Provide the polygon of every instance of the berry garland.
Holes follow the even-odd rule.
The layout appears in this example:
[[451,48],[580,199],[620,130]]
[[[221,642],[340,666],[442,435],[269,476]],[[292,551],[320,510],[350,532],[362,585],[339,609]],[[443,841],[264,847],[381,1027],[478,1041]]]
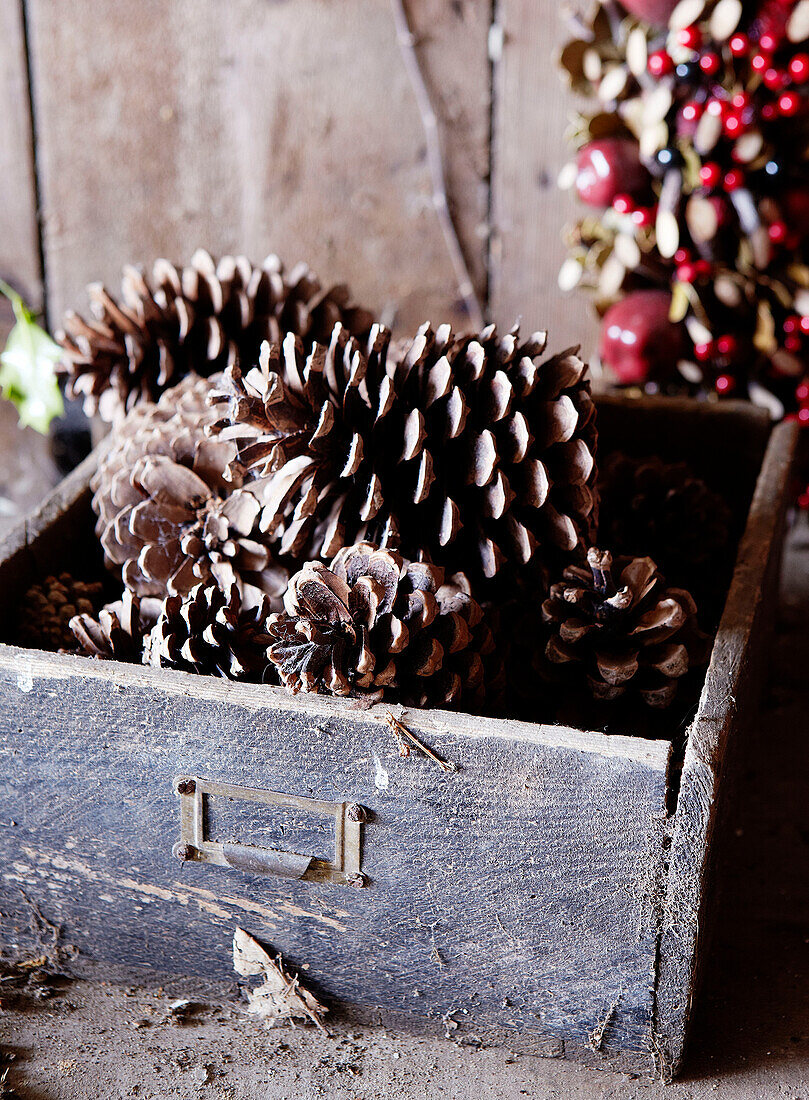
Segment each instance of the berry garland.
[[809,0],[681,0],[676,5],[669,0],[608,0],[597,5],[589,21],[576,20],[575,37],[562,49],[561,62],[575,91],[597,99],[598,108],[577,118],[573,132],[578,158],[562,172],[561,185],[575,188],[581,201],[596,209],[569,230],[570,253],[558,277],[564,291],[580,285],[592,289],[602,321],[600,355],[621,384],[655,392],[744,397],[766,407],[775,419],[787,415],[809,423],[809,103]]

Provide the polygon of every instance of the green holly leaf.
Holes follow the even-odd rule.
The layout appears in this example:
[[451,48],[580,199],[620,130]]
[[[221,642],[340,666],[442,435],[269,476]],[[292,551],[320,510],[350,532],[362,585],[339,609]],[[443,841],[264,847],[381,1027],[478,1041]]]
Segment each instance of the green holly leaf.
[[54,367],[61,357],[61,349],[37,323],[34,313],[27,307],[20,296],[0,279],[0,290],[11,302],[16,320],[0,356],[0,393],[16,406],[21,426],[29,426],[46,435],[53,418],[63,415],[64,406]]

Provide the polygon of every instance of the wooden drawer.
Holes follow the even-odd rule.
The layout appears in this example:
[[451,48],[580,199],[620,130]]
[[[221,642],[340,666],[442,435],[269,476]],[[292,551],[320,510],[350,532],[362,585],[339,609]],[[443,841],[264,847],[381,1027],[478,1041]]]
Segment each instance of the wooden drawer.
[[[683,743],[443,712],[408,710],[406,725],[456,770],[448,772],[416,753],[402,759],[386,719],[401,708],[357,709],[347,702],[165,671],[0,646],[0,899],[5,947],[14,952],[32,947],[31,915],[36,911],[59,927],[64,942],[77,947],[74,970],[122,978],[184,975],[212,984],[233,982],[231,939],[238,925],[279,951],[325,1001],[349,1005],[360,1015],[521,1050],[583,1058],[664,1076],[676,1071],[682,1055],[705,908],[710,837],[727,750],[754,706],[776,581],[796,427],[788,423],[773,429],[746,405],[701,408],[677,401],[633,402],[606,397],[599,402],[603,445],[681,455],[720,478],[746,528],[699,708]],[[95,461],[91,458],[7,541],[0,556],[3,634],[11,637],[15,603],[32,580],[95,553],[88,485]]]

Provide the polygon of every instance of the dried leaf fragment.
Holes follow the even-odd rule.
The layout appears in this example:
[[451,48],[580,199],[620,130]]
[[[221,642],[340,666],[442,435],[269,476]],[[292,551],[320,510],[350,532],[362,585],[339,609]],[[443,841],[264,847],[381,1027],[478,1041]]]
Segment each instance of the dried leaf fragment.
[[297,977],[291,978],[284,969],[280,956],[274,961],[254,938],[240,928],[236,928],[233,940],[233,961],[235,972],[244,977],[262,976],[263,980],[260,985],[247,989],[249,1006],[247,1012],[260,1016],[270,1027],[279,1021],[296,1018],[312,1021],[321,1031],[326,1032],[321,1018],[328,1010],[307,990],[301,986]]

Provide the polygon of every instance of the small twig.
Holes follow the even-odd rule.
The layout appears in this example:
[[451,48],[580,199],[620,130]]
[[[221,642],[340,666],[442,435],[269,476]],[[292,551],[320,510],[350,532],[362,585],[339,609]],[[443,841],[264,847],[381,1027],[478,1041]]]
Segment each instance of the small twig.
[[403,61],[410,80],[425,132],[427,160],[432,182],[432,202],[443,233],[465,309],[474,327],[479,331],[483,328],[483,312],[480,305],[452,216],[447,195],[446,176],[437,120],[419,61],[406,7],[406,0],[391,0],[396,31]]
[[395,737],[399,748],[399,756],[406,757],[410,755],[411,747],[414,747],[438,765],[444,771],[450,773],[457,771],[457,765],[443,759],[421,741],[389,711],[384,718]]

